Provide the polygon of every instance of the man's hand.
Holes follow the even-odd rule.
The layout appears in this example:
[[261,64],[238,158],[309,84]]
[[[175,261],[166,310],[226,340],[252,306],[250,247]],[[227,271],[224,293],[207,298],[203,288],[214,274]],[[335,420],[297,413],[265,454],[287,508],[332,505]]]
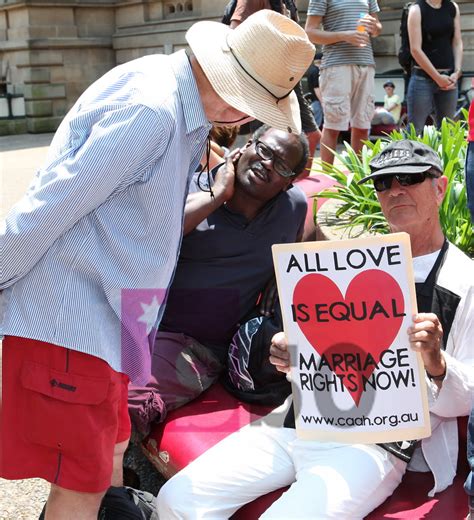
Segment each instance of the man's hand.
[[275,307],[275,303],[278,294],[277,289],[275,277],[273,276],[269,282],[268,282],[263,290],[262,295],[261,301],[259,306],[259,310],[260,314],[265,316],[269,316],[274,314]]
[[274,365],[277,370],[284,373],[290,373],[290,356],[288,350],[288,343],[285,335],[282,331],[273,336],[271,343],[270,350],[270,355],[269,360],[272,365]]
[[364,27],[367,33],[372,36],[377,36],[380,32],[378,19],[368,14],[367,14],[359,20],[359,25]]
[[350,31],[343,31],[343,41],[344,41],[354,46],[358,47],[362,47],[366,46],[369,42],[369,36],[367,32],[360,32],[356,30]]
[[223,203],[231,199],[234,193],[235,175],[235,167],[241,155],[241,149],[236,149],[227,156],[224,166],[219,169],[216,175],[212,189],[217,200],[221,203]]
[[442,353],[442,343],[443,331],[442,326],[437,316],[432,313],[419,313],[413,317],[413,324],[408,330],[408,334],[410,345],[413,350],[421,353],[426,372],[434,377],[443,375],[446,370],[446,364],[445,359]]
[[241,150],[236,150],[229,155],[224,164],[218,170],[212,187],[215,198],[210,197],[209,192],[197,191],[189,194],[186,200],[184,215],[183,234],[185,236],[192,231],[212,213],[218,208],[232,197],[234,193],[235,171],[236,164],[241,155]]

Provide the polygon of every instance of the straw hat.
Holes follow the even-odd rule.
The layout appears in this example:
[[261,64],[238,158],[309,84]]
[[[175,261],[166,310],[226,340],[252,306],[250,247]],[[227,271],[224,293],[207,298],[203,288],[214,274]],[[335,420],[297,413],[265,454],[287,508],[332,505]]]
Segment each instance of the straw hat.
[[301,132],[301,122],[297,98],[293,90],[313,60],[315,50],[304,31],[299,25],[283,15],[270,10],[260,10],[249,17],[234,30],[219,22],[203,21],[195,24],[186,32],[186,38],[204,73],[219,96],[231,106],[250,116],[281,130]]

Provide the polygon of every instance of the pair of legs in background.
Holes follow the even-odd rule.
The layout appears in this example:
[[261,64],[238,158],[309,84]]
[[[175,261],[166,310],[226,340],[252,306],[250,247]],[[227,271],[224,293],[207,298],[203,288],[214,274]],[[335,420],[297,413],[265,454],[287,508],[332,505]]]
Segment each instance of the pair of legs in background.
[[369,131],[374,111],[374,84],[375,68],[371,66],[347,65],[339,66],[331,66],[321,70],[320,75],[320,84],[324,115],[324,124],[321,141],[321,159],[323,163],[333,163],[334,157],[331,150],[336,150],[337,142],[340,132],[351,128],[351,146],[357,154],[363,147],[363,140],[368,139]]
[[352,445],[298,440],[294,429],[273,426],[260,422],[251,424],[224,439],[186,467],[163,486],[157,498],[158,517],[164,519],[227,519],[243,505],[269,492],[287,486],[291,486],[260,518],[286,520],[361,519],[385,500],[399,484],[406,468],[406,464],[376,445]]
[[417,134],[422,134],[427,118],[433,114],[436,126],[440,127],[443,117],[451,118],[455,115],[458,93],[457,88],[450,90],[441,90],[435,82],[423,72],[415,69],[411,75],[409,82],[407,96],[407,102],[408,122],[414,124]]

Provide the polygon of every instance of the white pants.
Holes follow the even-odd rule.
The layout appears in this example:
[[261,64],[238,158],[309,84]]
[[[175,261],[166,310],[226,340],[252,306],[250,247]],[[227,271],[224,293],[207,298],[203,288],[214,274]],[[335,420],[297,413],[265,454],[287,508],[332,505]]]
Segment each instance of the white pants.
[[375,445],[351,445],[298,440],[294,429],[272,427],[265,425],[250,425],[226,438],[202,455],[167,482],[162,488],[157,499],[159,520],[184,519],[227,519],[243,505],[264,494],[284,486],[292,485],[260,518],[280,520],[361,519],[385,500],[399,484],[407,464]]

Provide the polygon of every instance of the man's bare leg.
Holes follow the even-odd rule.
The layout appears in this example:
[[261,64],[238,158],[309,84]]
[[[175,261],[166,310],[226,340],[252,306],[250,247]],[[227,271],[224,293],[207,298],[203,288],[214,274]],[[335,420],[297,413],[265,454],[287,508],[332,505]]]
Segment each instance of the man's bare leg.
[[351,147],[358,155],[362,149],[363,145],[363,141],[368,139],[369,133],[369,129],[351,128]]
[[69,490],[52,484],[46,507],[45,520],[63,520],[67,518],[69,520],[97,520],[100,505],[105,492],[97,493],[85,493]]
[[128,440],[122,442],[115,445],[113,465],[113,470],[111,482],[111,486],[123,486],[123,460],[125,451],[130,441]]
[[[97,520],[100,506],[103,497],[106,491],[99,493],[85,493],[69,490],[52,484],[46,508],[45,520],[63,520],[67,518],[69,520]],[[123,456],[129,441],[128,440],[115,445],[113,463],[112,486],[123,486]]]
[[334,160],[334,156],[332,150],[336,150],[337,142],[338,137],[340,132],[339,130],[334,130],[326,128],[323,128],[320,150],[321,160],[324,169],[324,163],[333,164]]
[[306,132],[306,136],[308,140],[309,151],[309,155],[308,160],[305,167],[305,173],[299,176],[299,178],[305,177],[310,175],[317,144],[321,141],[321,133],[319,129],[316,130],[311,132]]

